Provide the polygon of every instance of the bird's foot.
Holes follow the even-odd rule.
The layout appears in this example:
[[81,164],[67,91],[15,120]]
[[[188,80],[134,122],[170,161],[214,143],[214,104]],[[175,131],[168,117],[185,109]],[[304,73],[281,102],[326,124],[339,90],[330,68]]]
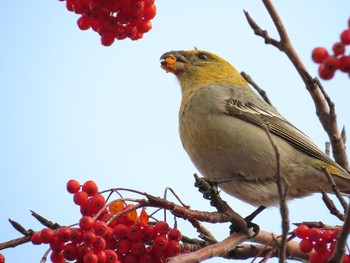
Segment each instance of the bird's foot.
[[[246,221],[247,227],[249,230],[251,227],[254,233],[251,237],[252,238],[253,238],[259,233],[260,229],[259,225],[252,222],[253,219],[261,212],[267,207],[264,206],[259,206],[258,208],[249,215],[243,219]],[[237,232],[237,230],[233,224],[230,227],[230,234],[232,234],[235,232]]]

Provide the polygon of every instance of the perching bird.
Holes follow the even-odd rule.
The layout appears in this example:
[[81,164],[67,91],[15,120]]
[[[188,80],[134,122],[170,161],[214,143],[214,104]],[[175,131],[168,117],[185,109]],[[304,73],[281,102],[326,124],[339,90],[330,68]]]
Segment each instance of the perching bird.
[[314,144],[311,140],[279,114],[276,109],[264,101],[251,89],[246,81],[234,67],[223,59],[209,52],[198,50],[189,51],[173,51],[167,52],[161,56],[161,67],[168,72],[174,73],[181,84],[182,100],[179,115],[179,129],[183,146],[194,164],[201,174],[206,178],[223,182],[219,187],[229,194],[255,206],[264,206],[277,205],[279,201],[276,180],[277,166],[276,153],[268,136],[270,133],[273,143],[277,146],[280,162],[280,175],[286,178],[289,185],[287,198],[292,199],[306,196],[321,190],[331,192],[331,184],[321,167],[326,167],[331,174],[340,190],[345,193],[350,193],[350,174],[337,164]]

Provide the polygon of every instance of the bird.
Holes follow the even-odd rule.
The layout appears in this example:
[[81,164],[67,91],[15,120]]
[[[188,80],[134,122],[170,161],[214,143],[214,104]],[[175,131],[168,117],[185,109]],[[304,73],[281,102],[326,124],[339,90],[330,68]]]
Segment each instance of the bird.
[[189,157],[202,176],[209,180],[220,182],[219,187],[228,194],[254,206],[264,207],[273,206],[278,206],[280,199],[276,183],[277,171],[288,185],[286,200],[301,198],[323,190],[332,194],[332,185],[325,173],[324,168],[328,170],[340,191],[346,194],[350,194],[350,174],[315,145],[311,139],[285,119],[273,106],[269,104],[250,88],[249,84],[234,67],[224,59],[210,52],[197,50],[184,50],[166,52],[160,58],[160,65],[162,69],[175,75],[180,84],[182,96],[179,114],[179,131],[182,144]]

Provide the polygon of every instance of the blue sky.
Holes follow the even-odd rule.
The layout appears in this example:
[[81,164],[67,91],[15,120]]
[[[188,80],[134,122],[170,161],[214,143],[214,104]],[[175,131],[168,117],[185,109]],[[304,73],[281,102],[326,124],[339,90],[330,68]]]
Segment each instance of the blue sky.
[[[151,31],[138,41],[117,41],[110,47],[101,46],[97,33],[90,31],[80,31],[76,25],[77,15],[68,12],[61,1],[5,1],[0,10],[0,22],[2,26],[2,40],[0,44],[0,118],[2,126],[0,133],[0,173],[2,179],[0,197],[0,243],[20,236],[8,223],[8,218],[19,221],[25,227],[37,230],[42,227],[29,215],[31,209],[60,224],[71,224],[79,219],[79,211],[72,203],[70,194],[65,192],[65,183],[73,177],[81,182],[91,179],[97,182],[101,189],[113,187],[125,187],[142,190],[157,195],[162,195],[164,187],[171,186],[193,209],[204,210],[211,209],[208,204],[193,187],[193,173],[197,172],[182,148],[178,133],[178,110],[180,102],[180,89],[173,75],[165,73],[159,66],[159,57],[165,52],[171,50],[200,48],[216,53],[232,63],[239,70],[248,72],[260,86],[265,89],[276,108],[289,120],[308,135],[322,148],[327,138],[318,121],[312,101],[302,82],[286,56],[272,47],[264,44],[262,39],[254,35],[245,20],[243,9],[247,10],[262,27],[268,30],[271,36],[277,37],[277,33],[261,1],[214,1],[202,0],[156,1],[158,11]],[[310,59],[311,50],[318,45],[329,48],[339,37],[341,31],[346,28],[350,7],[350,1],[342,0],[336,2],[305,1],[297,0],[291,4],[284,1],[276,1],[276,7],[283,20],[297,51],[312,75],[316,75],[317,67]],[[318,220],[331,224],[339,224],[324,208],[319,195],[290,202],[291,222]],[[336,106],[339,126],[350,127],[348,100],[350,96],[350,77],[338,72],[333,80],[323,83]],[[26,245],[3,252],[9,262],[39,262],[47,247]],[[255,220],[263,230],[280,233],[279,209],[270,208]],[[233,198],[223,195],[233,208],[243,215],[249,214],[254,208]],[[228,234],[228,225],[208,226],[220,240]],[[181,222],[185,233],[195,236],[195,232],[185,222]]]

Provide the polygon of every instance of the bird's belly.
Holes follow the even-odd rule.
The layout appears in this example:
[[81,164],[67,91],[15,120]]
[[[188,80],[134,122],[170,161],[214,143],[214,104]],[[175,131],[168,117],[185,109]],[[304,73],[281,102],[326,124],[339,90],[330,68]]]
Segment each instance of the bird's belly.
[[224,180],[230,180],[226,183],[220,184],[220,188],[229,194],[253,205],[273,205],[277,204],[279,200],[275,178],[277,169],[277,162],[275,152],[267,136],[266,131],[242,120],[228,116],[207,114],[200,117],[196,114],[196,120],[187,115],[180,119],[180,135],[184,147],[194,164],[202,175],[209,179]]

